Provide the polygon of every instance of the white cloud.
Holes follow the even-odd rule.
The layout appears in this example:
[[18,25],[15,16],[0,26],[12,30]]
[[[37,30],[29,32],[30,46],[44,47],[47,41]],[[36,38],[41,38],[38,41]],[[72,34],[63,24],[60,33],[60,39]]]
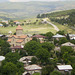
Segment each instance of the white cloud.
[[11,2],[23,2],[34,1],[61,1],[59,0],[8,0]]

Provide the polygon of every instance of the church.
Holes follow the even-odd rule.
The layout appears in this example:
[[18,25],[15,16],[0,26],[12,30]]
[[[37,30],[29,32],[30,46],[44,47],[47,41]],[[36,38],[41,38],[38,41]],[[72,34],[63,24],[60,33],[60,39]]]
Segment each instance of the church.
[[9,42],[9,44],[10,44],[12,48],[23,48],[25,44],[31,40],[31,39],[28,35],[24,35],[23,33],[23,29],[19,24],[18,27],[16,29],[16,35],[10,35],[8,38],[7,42]]

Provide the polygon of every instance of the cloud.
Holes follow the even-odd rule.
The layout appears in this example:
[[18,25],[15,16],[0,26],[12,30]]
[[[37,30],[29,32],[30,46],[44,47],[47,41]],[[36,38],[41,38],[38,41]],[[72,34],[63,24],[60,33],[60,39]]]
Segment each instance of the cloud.
[[23,2],[34,1],[61,1],[59,0],[8,0],[11,2]]

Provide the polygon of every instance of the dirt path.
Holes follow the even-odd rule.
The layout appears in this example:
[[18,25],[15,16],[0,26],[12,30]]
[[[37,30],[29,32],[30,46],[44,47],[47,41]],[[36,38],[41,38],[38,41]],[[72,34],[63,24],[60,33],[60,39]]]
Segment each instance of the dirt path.
[[55,25],[45,19],[44,20],[44,21],[53,26],[56,31],[59,31],[59,28]]

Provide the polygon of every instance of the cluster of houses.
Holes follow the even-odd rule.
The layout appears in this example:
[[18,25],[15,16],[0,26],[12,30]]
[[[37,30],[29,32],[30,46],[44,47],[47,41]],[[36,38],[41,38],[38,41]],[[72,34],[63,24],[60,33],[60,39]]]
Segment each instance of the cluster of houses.
[[[31,39],[35,37],[40,40],[40,43],[46,42],[43,40],[47,39],[47,37],[42,35],[35,35],[31,36],[23,34],[23,29],[19,24],[18,27],[16,29],[16,35],[12,35],[12,34],[11,30],[9,33],[10,37],[9,35],[7,42],[8,41],[11,46],[12,52],[15,52],[16,49],[23,49],[25,44],[31,40],[33,40]],[[24,71],[23,75],[29,75],[27,74],[31,75],[36,72],[39,72],[41,75],[41,71],[42,67],[38,65],[34,64],[33,65],[29,65],[30,62],[31,64],[31,61],[32,57],[36,57],[34,56],[26,56],[19,59],[21,60],[18,60],[24,64],[25,72]],[[57,70],[60,72],[64,73],[69,72],[70,75],[72,69],[73,69],[71,65],[57,65],[56,71]],[[62,35],[57,34],[53,36],[53,39],[55,39],[59,40],[59,38],[62,38],[66,36]],[[69,42],[63,44],[60,46],[70,46],[75,49],[75,45]],[[72,38],[72,35],[70,35],[70,39],[75,37],[74,36],[74,34]],[[57,49],[58,51],[58,48]],[[59,47],[59,49],[60,49],[60,48]]]
[[[7,42],[11,45],[12,52],[15,52],[16,49],[23,49],[25,44],[33,39],[34,37],[40,40],[40,43],[42,43],[46,41],[44,40],[48,38],[47,37],[42,35],[34,35],[32,36],[26,35],[23,33],[23,29],[19,24],[16,29],[16,35],[13,35],[11,31],[9,31],[9,34]],[[41,71],[42,67],[38,65],[34,64],[33,65],[29,65],[30,62],[31,64],[31,61],[32,57],[36,57],[34,56],[26,56],[19,59],[21,60],[18,60],[24,64],[25,72],[24,71],[23,75],[29,75],[27,74],[31,75],[36,72],[39,72],[41,75]],[[63,73],[69,72],[70,75],[72,69],[73,69],[71,65],[57,65],[57,70]],[[73,44],[69,42],[63,44],[60,46],[70,46],[75,49],[75,44]],[[59,38],[62,38],[66,36],[62,35],[57,34],[53,36],[53,39],[55,39],[59,40]],[[70,34],[70,39],[75,39],[75,34]],[[55,47],[55,50],[60,50],[60,47]],[[1,38],[3,35],[0,35]]]
[[[6,23],[8,26],[10,21],[6,20],[2,20],[0,24],[0,27],[3,27],[4,26],[3,23]],[[17,21],[13,21],[13,23],[17,25],[22,24],[20,22],[16,20]]]

